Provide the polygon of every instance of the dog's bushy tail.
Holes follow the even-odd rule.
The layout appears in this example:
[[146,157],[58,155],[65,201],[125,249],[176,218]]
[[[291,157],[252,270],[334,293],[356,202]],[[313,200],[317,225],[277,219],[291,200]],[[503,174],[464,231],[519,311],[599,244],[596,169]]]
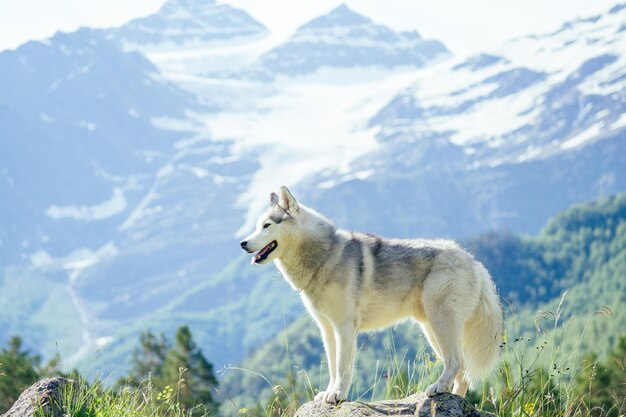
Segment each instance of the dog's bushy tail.
[[503,310],[493,282],[487,270],[480,262],[476,261],[474,265],[474,271],[480,286],[480,293],[479,302],[465,326],[463,339],[464,363],[467,377],[471,382],[475,382],[479,379],[488,375],[498,360],[503,332]]

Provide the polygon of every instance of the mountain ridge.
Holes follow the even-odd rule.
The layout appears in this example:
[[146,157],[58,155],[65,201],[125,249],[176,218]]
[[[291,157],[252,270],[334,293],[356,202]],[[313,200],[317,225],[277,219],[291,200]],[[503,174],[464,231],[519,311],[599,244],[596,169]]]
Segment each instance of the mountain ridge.
[[397,32],[383,25],[376,24],[372,20],[349,9],[346,5],[342,4],[324,15],[313,19],[299,27],[287,41],[264,54],[259,59],[257,71],[268,72],[272,75],[300,76],[311,73],[323,67],[348,67],[369,66],[391,68],[398,66],[406,66],[421,67],[429,62],[448,56],[449,52],[441,42],[432,40],[424,40],[415,32]]
[[155,13],[147,16],[134,19],[118,28],[106,30],[107,37],[120,43],[124,48],[137,49],[144,51],[183,48],[187,46],[211,45],[215,46],[262,37],[268,34],[267,28],[243,10],[212,0],[169,0]]

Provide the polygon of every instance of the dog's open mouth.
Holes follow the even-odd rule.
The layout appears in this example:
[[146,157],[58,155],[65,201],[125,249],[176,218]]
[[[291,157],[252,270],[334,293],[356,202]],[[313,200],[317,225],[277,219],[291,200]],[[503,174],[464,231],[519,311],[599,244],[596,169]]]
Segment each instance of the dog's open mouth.
[[278,246],[276,240],[274,240],[267,245],[263,248],[257,253],[255,255],[252,259],[251,263],[255,264],[256,263],[260,263],[264,261],[277,247]]

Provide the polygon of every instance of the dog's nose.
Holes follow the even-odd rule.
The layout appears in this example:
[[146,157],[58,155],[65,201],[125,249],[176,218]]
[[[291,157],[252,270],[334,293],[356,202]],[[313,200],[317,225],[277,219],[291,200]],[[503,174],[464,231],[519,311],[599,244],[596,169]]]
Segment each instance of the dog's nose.
[[247,241],[244,241],[240,242],[240,244],[241,248],[245,250],[246,248],[246,246],[248,242]]

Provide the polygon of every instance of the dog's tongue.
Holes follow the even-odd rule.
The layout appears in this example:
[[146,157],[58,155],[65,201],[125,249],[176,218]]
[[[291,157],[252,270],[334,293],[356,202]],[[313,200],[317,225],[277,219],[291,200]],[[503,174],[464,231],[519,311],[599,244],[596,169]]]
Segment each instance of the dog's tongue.
[[262,258],[262,256],[264,252],[263,250],[253,256],[251,260],[251,264],[257,264]]
[[263,255],[267,250],[268,246],[266,246],[262,249],[252,257],[251,262],[251,264],[255,264],[259,262],[262,259]]
[[[255,264],[259,262],[263,259],[264,259],[265,254],[275,248],[275,241],[272,241],[252,257],[251,262],[251,264]],[[272,249],[269,248],[271,247]]]

